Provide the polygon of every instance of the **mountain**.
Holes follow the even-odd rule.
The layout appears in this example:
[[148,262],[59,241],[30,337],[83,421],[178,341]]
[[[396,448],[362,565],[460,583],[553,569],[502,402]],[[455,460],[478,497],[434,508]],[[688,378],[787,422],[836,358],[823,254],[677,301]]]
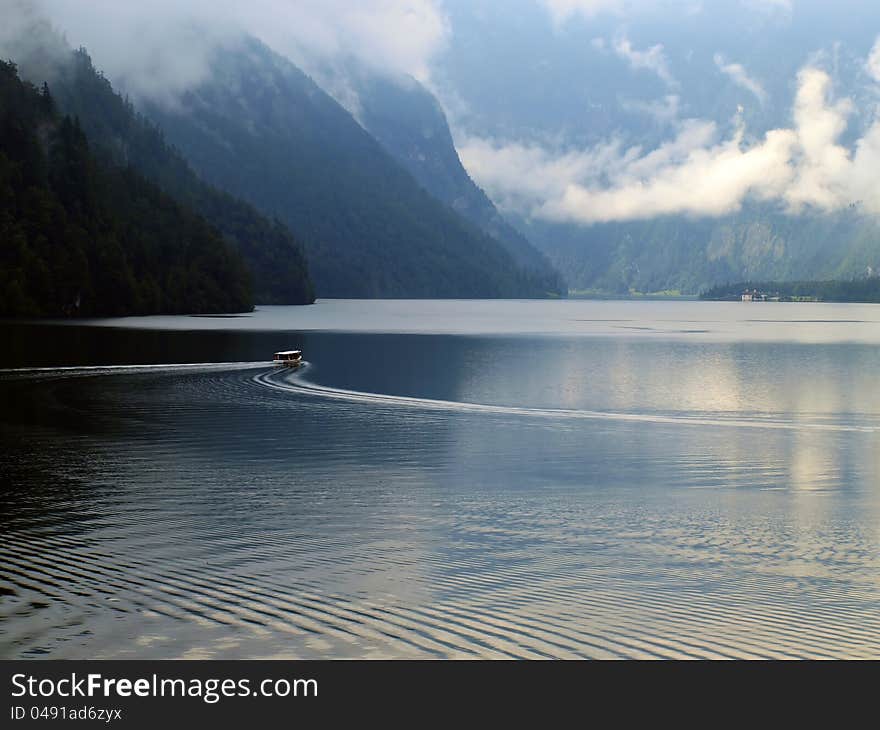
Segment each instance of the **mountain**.
[[97,150],[108,163],[132,166],[182,204],[197,211],[220,230],[228,242],[240,252],[252,273],[256,302],[267,304],[311,304],[315,295],[302,247],[283,224],[261,214],[251,205],[203,181],[177,151],[167,143],[160,128],[135,111],[131,103],[120,96],[105,77],[96,70],[84,49],[64,55],[51,72],[52,86],[60,108],[78,119]]
[[643,221],[597,224],[587,228],[534,221],[524,225],[535,242],[545,250],[555,265],[565,272],[572,290],[614,293],[676,291],[694,295],[713,285],[740,281],[850,279],[880,268],[880,221],[854,207],[837,213],[790,216],[763,206],[753,206],[721,219],[707,218],[662,217]]
[[821,69],[831,80],[824,103],[830,108],[847,98],[846,127],[839,140],[851,153],[875,119],[880,93],[880,55],[872,55],[880,26],[880,5],[857,0],[777,2],[758,0],[721,0],[705,3],[671,0],[649,3],[536,3],[531,0],[510,0],[499,14],[490,0],[444,0],[452,33],[444,52],[435,60],[434,81],[442,98],[456,99],[456,138],[480,141],[513,154],[525,148],[536,166],[504,175],[501,154],[480,170],[462,149],[464,163],[505,215],[565,276],[572,289],[610,292],[680,290],[693,294],[712,284],[746,280],[850,278],[880,265],[880,225],[862,209],[807,209],[790,216],[758,196],[745,195],[736,212],[650,215],[644,221],[638,209],[607,223],[578,222],[576,214],[546,216],[545,202],[560,202],[569,182],[605,192],[619,183],[684,180],[674,191],[679,200],[704,197],[704,186],[731,182],[738,175],[653,175],[648,168],[674,147],[694,122],[715,126],[712,141],[697,147],[699,152],[743,130],[742,149],[759,144],[770,129],[795,129],[799,74],[806,66]]
[[[309,301],[309,284],[295,235],[305,251],[322,296],[540,296],[558,291],[557,269],[573,289],[617,292],[676,289],[691,293],[723,281],[855,277],[880,263],[880,231],[868,211],[880,211],[880,186],[872,185],[871,158],[880,147],[880,4],[849,0],[829,4],[818,0],[663,0],[647,3],[508,0],[499,14],[497,0],[443,0],[438,42],[420,54],[385,53],[415,40],[363,26],[364,35],[380,34],[376,46],[314,38],[307,7],[292,10],[300,21],[281,34],[255,9],[238,17],[189,3],[187,12],[169,14],[167,27],[148,12],[112,12],[117,28],[107,33],[103,11],[54,2],[53,21],[101,49],[102,63],[179,152],[119,99],[111,104],[89,67],[68,95],[52,82],[62,109],[79,116],[96,152],[137,168],[178,200],[201,211],[242,251],[254,272],[257,295],[261,301]],[[13,30],[22,7],[38,14],[51,4],[12,0],[0,29],[2,54],[11,36],[32,49],[41,42],[31,30]],[[281,53],[291,54],[351,108],[350,115],[295,66],[255,41],[233,42],[237,32],[256,32]],[[457,149],[435,98],[405,73],[425,74],[436,97],[451,108]],[[53,49],[42,48],[44,67]]]
[[94,156],[78,121],[58,113],[48,85],[39,90],[19,78],[15,64],[0,62],[0,293],[0,314],[7,316],[73,316],[250,311],[252,304],[249,278],[241,257],[227,246],[220,233],[199,216],[180,205],[129,167],[110,166]]
[[445,113],[436,98],[423,86],[410,77],[392,78],[386,75],[354,74],[358,103],[357,118],[362,124],[427,191],[502,244],[522,267],[542,277],[549,290],[562,293],[565,287],[545,255],[537,250],[524,235],[506,221],[482,189],[475,184],[464,168],[455,147]]
[[427,192],[353,117],[297,67],[250,38],[215,55],[211,77],[171,105],[143,102],[142,111],[154,120],[204,179],[283,221],[302,239],[319,297],[543,297],[552,289],[544,276],[522,269],[502,245]]

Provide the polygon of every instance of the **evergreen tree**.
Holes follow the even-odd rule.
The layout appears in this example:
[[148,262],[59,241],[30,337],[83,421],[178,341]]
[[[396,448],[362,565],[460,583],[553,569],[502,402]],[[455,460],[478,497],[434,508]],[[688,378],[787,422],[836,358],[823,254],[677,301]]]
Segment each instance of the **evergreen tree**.
[[252,293],[248,273],[239,253],[230,248],[219,232],[199,216],[181,206],[130,168],[110,165],[95,158],[77,117],[59,116],[47,84],[38,89],[20,80],[14,64],[0,62],[0,316],[77,316],[244,311],[252,309]]

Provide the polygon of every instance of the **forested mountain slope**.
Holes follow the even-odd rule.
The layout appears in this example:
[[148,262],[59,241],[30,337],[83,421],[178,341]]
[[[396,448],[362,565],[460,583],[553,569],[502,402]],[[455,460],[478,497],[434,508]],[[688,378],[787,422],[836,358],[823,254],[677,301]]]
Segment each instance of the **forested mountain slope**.
[[0,314],[7,316],[71,316],[176,313],[234,312],[252,309],[251,283],[242,259],[202,217],[184,208],[131,168],[109,165],[95,157],[77,120],[59,114],[48,85],[41,90],[21,80],[13,63],[0,62]]
[[256,302],[269,304],[307,304],[313,302],[315,295],[302,247],[284,225],[261,214],[251,205],[204,182],[177,151],[170,146],[159,128],[137,112],[131,104],[116,93],[108,80],[95,69],[87,53],[80,49],[69,56],[68,61],[55,67],[52,84],[59,105],[64,112],[77,117],[99,153],[111,163],[132,166],[181,203],[199,212],[222,232],[227,241],[239,250],[252,273]]
[[261,212],[281,218],[303,241],[319,297],[542,297],[551,288],[543,277],[523,270],[503,246],[425,191],[354,118],[298,68],[253,39],[235,49],[227,49],[215,59],[212,78],[172,105],[147,104],[143,107],[206,180],[254,204]]

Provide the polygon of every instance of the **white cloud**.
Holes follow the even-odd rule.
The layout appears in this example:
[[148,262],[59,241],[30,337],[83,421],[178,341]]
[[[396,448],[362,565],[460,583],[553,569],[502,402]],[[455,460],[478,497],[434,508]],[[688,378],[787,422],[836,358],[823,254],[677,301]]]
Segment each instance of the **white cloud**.
[[[327,59],[349,56],[360,62],[376,69],[408,74],[422,81],[428,80],[431,59],[445,45],[449,31],[448,23],[435,0],[275,0],[257,0],[257,12],[237,10],[240,24],[277,49],[296,55]],[[243,4],[234,0],[229,0],[230,5],[240,8]]]
[[134,95],[172,96],[198,83],[210,73],[211,58],[215,50],[239,37],[242,32],[256,36],[277,51],[308,67],[347,59],[377,70],[408,74],[426,81],[432,57],[444,46],[448,35],[447,21],[435,0],[284,0],[186,0],[153,0],[149,3],[121,2],[117,0],[35,0],[74,46],[85,45],[108,76]]
[[740,114],[736,118],[733,132],[724,138],[712,121],[688,120],[680,124],[676,136],[658,148],[647,152],[637,147],[625,148],[617,140],[586,150],[552,151],[536,145],[509,144],[477,139],[465,139],[460,146],[460,153],[471,174],[504,206],[534,217],[584,224],[649,218],[669,214],[720,216],[737,211],[747,200],[773,201],[793,213],[808,207],[828,212],[859,202],[870,212],[880,214],[880,188],[875,173],[880,167],[880,120],[876,120],[851,150],[840,143],[854,105],[847,99],[833,101],[830,75],[817,67],[807,67],[800,71],[791,127],[772,130],[758,140],[749,140]]
[[677,82],[670,69],[662,44],[657,44],[645,50],[639,50],[634,47],[628,38],[621,36],[614,40],[612,47],[617,56],[627,61],[631,68],[638,70],[646,70],[654,73],[670,87],[677,87]]
[[880,38],[878,38],[870,52],[865,67],[870,76],[876,81],[880,83]]
[[543,201],[561,198],[571,181],[592,179],[596,173],[612,174],[634,160],[639,150],[624,150],[619,140],[613,140],[586,150],[551,153],[541,145],[522,143],[499,144],[491,140],[473,137],[460,140],[457,147],[463,162],[469,171],[503,209],[531,212]]
[[716,65],[722,73],[726,75],[737,85],[753,94],[758,101],[763,105],[767,99],[767,93],[761,84],[750,76],[744,66],[738,63],[728,63],[722,54],[715,54],[714,59]]

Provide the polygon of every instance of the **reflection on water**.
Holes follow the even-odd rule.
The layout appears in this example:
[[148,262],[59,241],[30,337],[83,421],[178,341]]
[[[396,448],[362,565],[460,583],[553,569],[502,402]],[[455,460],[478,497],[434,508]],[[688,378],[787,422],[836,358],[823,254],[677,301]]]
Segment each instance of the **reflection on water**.
[[[0,657],[658,657],[871,656],[880,655],[880,396],[874,382],[880,347],[857,342],[812,343],[731,338],[575,335],[541,337],[202,331],[185,332],[15,325],[4,327],[7,367],[228,361],[219,366],[53,370],[0,373]],[[262,362],[277,348],[303,348],[310,366],[300,370],[273,369]],[[603,313],[614,320],[632,315],[602,302]],[[690,319],[709,318],[704,304],[692,303]]]
[[365,305],[362,300],[319,300],[316,305],[307,307],[263,306],[254,314],[218,317],[153,316],[98,320],[93,323],[103,327],[143,328],[176,331],[193,330],[382,332],[428,334],[473,334],[607,336],[636,336],[642,339],[724,341],[783,341],[817,343],[845,342],[880,343],[880,308],[872,304],[839,304],[741,303],[676,301],[472,300],[371,300]]

